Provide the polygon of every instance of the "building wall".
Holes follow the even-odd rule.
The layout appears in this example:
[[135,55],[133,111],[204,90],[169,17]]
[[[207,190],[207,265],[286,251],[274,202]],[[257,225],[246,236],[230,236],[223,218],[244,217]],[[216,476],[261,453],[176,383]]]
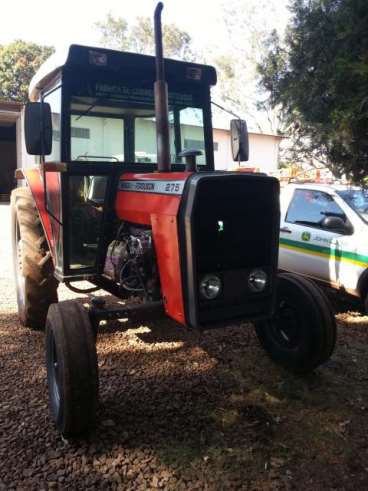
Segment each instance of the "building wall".
[[279,146],[280,138],[276,136],[251,133],[249,137],[250,145],[249,165],[258,168],[262,171],[268,173],[277,170],[278,168]]
[[[280,137],[271,135],[251,133],[249,135],[249,160],[246,164],[247,166],[259,168],[262,172],[270,172],[276,170],[278,167],[278,158]],[[234,163],[232,159],[230,135],[229,130],[218,129],[214,129],[214,142],[217,143],[217,151],[215,151],[215,167],[219,170],[225,170],[234,166]]]
[[215,168],[218,170],[225,170],[233,165],[232,157],[231,152],[231,145],[229,132],[228,130],[214,129],[213,131],[213,135],[215,151],[214,150]]

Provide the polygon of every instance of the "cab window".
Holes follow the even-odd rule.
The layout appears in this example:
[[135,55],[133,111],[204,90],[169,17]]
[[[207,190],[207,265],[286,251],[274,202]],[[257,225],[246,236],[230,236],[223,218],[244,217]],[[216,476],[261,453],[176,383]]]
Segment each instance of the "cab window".
[[[132,83],[128,82],[104,83],[96,81],[88,82],[81,80],[74,81],[70,103],[70,152],[72,161],[95,161],[157,164],[156,124],[153,89],[146,81]],[[201,150],[203,154],[197,160],[198,165],[206,165],[203,103],[201,94],[184,90],[174,90],[168,93],[170,158],[171,163],[184,163],[179,154],[184,150],[192,149]]]
[[55,89],[53,89],[43,97],[44,102],[49,103],[51,108],[52,126],[52,154],[45,156],[45,162],[60,162],[61,158],[60,151],[60,139],[61,117],[61,85]]
[[71,159],[81,161],[92,159],[99,161],[124,161],[124,121],[115,117],[110,117],[103,115],[75,115],[71,114]]
[[346,224],[347,218],[343,211],[335,201],[332,196],[324,192],[314,190],[300,189],[296,189],[289,206],[286,217],[286,222],[318,228],[320,229],[324,229],[323,222],[326,217],[340,217]]

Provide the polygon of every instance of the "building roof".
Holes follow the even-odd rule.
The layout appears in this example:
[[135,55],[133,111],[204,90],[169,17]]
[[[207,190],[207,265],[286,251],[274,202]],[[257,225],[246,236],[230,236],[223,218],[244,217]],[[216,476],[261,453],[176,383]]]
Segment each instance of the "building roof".
[[[224,111],[215,110],[212,114],[212,125],[214,129],[221,130],[230,131],[230,123],[232,119],[236,119],[234,117]],[[269,131],[265,132],[261,131],[249,122],[248,118],[244,118],[247,122],[248,130],[249,134],[264,136],[271,136],[275,138],[283,139],[288,137],[281,135],[270,132]]]
[[20,112],[23,105],[23,103],[16,101],[11,101],[0,98],[0,112],[6,111],[7,112]]

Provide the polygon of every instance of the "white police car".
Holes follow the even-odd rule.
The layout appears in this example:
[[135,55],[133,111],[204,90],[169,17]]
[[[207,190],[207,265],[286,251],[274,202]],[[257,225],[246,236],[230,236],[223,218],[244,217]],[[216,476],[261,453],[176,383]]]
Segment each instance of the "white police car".
[[299,273],[361,298],[368,313],[368,191],[357,187],[351,187],[343,185],[303,184],[293,183],[286,186],[281,192],[281,212],[279,265],[280,269]]

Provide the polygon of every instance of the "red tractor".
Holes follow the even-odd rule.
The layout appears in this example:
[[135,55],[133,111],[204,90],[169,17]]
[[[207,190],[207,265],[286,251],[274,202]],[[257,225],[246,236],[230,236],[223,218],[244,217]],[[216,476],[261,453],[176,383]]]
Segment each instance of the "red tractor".
[[[252,322],[262,345],[274,361],[295,372],[302,373],[313,370],[329,358],[334,348],[336,335],[335,321],[325,296],[314,284],[293,274],[277,274],[279,227],[279,185],[276,179],[258,173],[215,172],[210,89],[217,81],[214,67],[165,59],[162,53],[161,2],[155,10],[156,57],[72,45],[65,59],[50,58],[33,78],[30,88],[30,100],[25,109],[25,136],[27,152],[38,160],[33,168],[26,166],[16,174],[28,184],[14,190],[11,198],[15,273],[18,308],[21,323],[35,329],[46,328],[47,376],[51,413],[58,429],[65,435],[81,434],[94,424],[98,395],[96,336],[100,321],[123,318],[135,314],[165,314],[181,325],[203,330],[239,320]],[[113,307],[94,296],[88,309],[76,301],[58,302],[57,288],[60,281],[75,290],[73,283],[83,280],[126,301]],[[231,130],[234,161],[248,160],[248,138],[245,121],[233,120]]]

